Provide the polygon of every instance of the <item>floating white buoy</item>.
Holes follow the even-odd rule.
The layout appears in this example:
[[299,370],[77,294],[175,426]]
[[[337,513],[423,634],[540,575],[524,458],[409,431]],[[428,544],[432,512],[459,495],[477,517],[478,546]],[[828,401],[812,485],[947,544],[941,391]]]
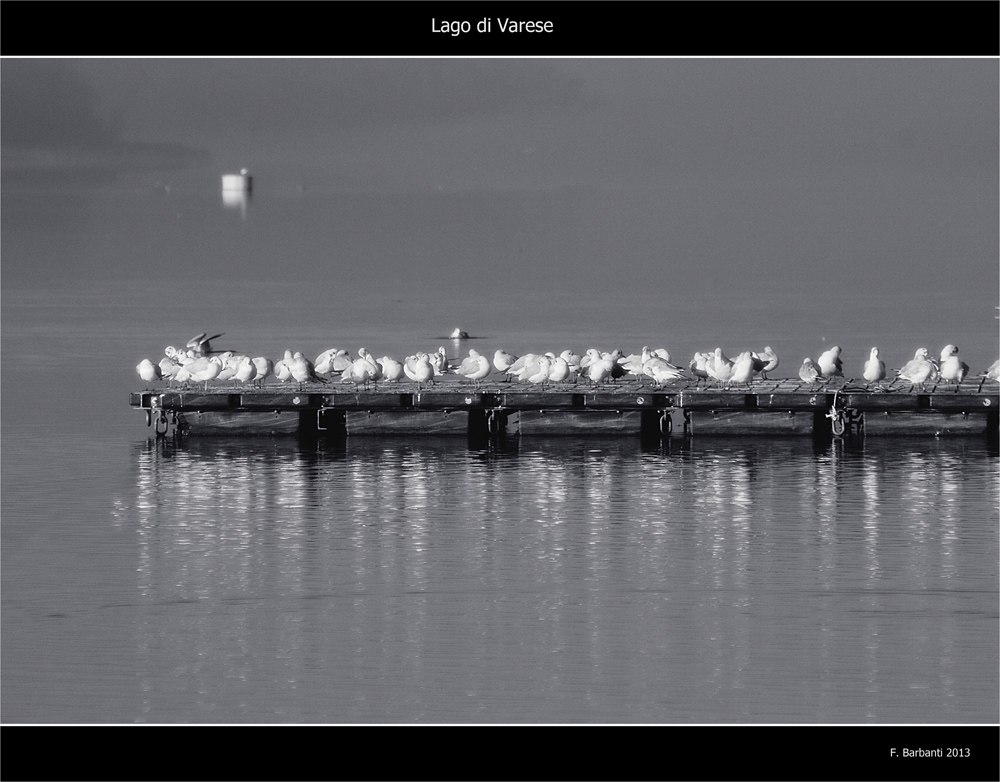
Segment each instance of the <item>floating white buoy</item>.
[[252,184],[252,178],[249,174],[247,169],[243,167],[238,174],[226,174],[222,176],[222,189],[225,191],[236,191],[247,192],[251,190]]

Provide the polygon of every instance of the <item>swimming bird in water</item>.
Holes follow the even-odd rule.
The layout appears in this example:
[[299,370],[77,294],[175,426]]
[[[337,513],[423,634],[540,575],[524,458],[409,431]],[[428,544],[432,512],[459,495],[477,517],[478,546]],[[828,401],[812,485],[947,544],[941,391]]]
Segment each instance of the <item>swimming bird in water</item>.
[[941,378],[947,382],[955,382],[960,385],[968,374],[969,368],[967,364],[961,361],[958,357],[959,349],[955,346],[949,344],[942,350],[940,360],[939,370]]
[[841,347],[835,346],[821,354],[817,362],[820,372],[827,377],[843,376],[841,354]]
[[765,362],[764,366],[759,370],[762,376],[766,381],[768,372],[775,370],[779,365],[779,357],[770,346],[766,346],[764,350],[759,355],[761,359]]
[[868,383],[879,382],[886,377],[886,370],[885,363],[879,357],[879,347],[872,347],[870,354],[870,358],[865,362],[863,376]]
[[804,360],[799,370],[799,378],[805,382],[812,384],[819,384],[826,379],[813,359],[807,356]]
[[162,379],[163,375],[160,366],[154,364],[148,359],[144,359],[137,365],[136,369],[140,377],[144,382],[149,383],[155,382]]
[[489,375],[492,369],[489,359],[479,353],[475,349],[470,349],[468,356],[455,371],[460,375],[467,378],[473,382],[476,388],[480,387],[480,382]]
[[928,350],[920,347],[916,352],[914,358],[897,371],[897,379],[901,379],[922,387],[925,382],[936,379],[938,371],[934,363],[930,360]]
[[206,331],[189,340],[186,346],[189,350],[193,351],[193,356],[198,357],[205,356],[211,353],[210,341],[218,338],[224,335],[223,333],[208,337]]

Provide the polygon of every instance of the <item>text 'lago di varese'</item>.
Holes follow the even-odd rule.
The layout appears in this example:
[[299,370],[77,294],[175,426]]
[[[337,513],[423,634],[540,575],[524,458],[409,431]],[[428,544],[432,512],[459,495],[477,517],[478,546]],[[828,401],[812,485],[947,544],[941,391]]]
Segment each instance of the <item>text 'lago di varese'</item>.
[[475,23],[465,20],[441,21],[431,18],[432,33],[443,33],[455,36],[474,31],[480,33],[490,33],[497,31],[504,33],[553,33],[553,21],[534,21],[516,20],[508,18],[485,18]]

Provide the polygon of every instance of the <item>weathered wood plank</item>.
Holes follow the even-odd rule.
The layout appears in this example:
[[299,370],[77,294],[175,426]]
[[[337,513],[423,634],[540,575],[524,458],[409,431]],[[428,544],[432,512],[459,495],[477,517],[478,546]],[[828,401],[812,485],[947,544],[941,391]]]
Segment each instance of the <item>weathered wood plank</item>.
[[545,393],[519,392],[521,393],[503,393],[503,406],[515,409],[537,409],[550,408],[548,409],[584,407],[584,394]]
[[832,405],[834,395],[823,393],[810,393],[775,393],[759,396],[758,408],[792,411],[807,411],[828,408]]
[[270,436],[295,435],[299,430],[299,415],[298,411],[272,412],[228,411],[206,411],[204,412],[186,412],[177,414],[177,426],[181,431],[191,435]]
[[[559,435],[587,436],[613,434],[640,434],[642,412],[638,410],[618,413],[610,411],[590,411],[582,412],[558,410],[550,412],[522,410],[519,415],[517,430],[522,437],[536,435],[552,436]],[[510,423],[508,423],[508,434],[512,433]]]
[[987,421],[985,416],[979,415],[966,416],[958,413],[921,412],[865,412],[864,417],[864,436],[894,436],[917,435],[932,436],[983,435],[986,431]]
[[[751,411],[720,410],[714,413],[706,411],[692,411],[689,416],[689,433],[695,436],[712,435],[729,435],[733,436],[771,434],[800,435],[812,435],[813,429],[814,411],[795,412],[762,410]],[[674,425],[675,434],[683,421],[675,420]]]
[[937,394],[930,398],[930,405],[932,409],[943,410],[952,410],[964,412],[980,412],[1000,409],[1000,393],[992,396],[985,395],[981,396],[970,394]]
[[468,411],[447,412],[427,411],[403,411],[399,412],[381,411],[366,412],[349,410],[346,414],[346,432],[348,436],[392,435],[422,435],[427,436],[466,435],[468,430]]

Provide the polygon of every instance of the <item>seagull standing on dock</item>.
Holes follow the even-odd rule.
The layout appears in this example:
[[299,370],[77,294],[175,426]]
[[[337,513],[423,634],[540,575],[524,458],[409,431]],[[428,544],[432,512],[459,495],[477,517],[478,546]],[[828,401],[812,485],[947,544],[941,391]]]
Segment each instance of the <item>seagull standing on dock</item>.
[[697,384],[700,384],[703,379],[707,381],[711,378],[708,369],[708,362],[712,359],[712,354],[705,352],[696,352],[689,364],[689,369],[695,376]]
[[959,349],[956,346],[949,344],[942,350],[939,370],[941,378],[949,383],[953,381],[960,385],[968,374],[969,370],[968,365],[960,360],[958,356]]
[[863,377],[867,382],[872,383],[879,382],[886,377],[886,370],[885,363],[879,357],[879,347],[873,347],[870,353],[870,357],[865,363],[864,368]]
[[223,369],[222,360],[214,356],[203,360],[206,364],[201,364],[201,359],[185,366],[184,368],[189,374],[191,380],[205,383],[205,390],[207,391],[208,382],[217,378]]
[[492,369],[489,359],[482,355],[474,349],[469,349],[469,355],[455,371],[460,375],[467,378],[473,382],[476,388],[480,388],[480,382],[490,374]]
[[820,371],[824,376],[829,377],[843,376],[841,355],[841,348],[838,346],[834,346],[820,355],[817,363]]
[[730,382],[733,383],[745,384],[749,389],[754,373],[754,357],[752,351],[743,351],[737,358],[733,365]]
[[363,383],[367,390],[370,383],[376,383],[382,376],[382,371],[375,359],[363,347],[358,350],[358,357],[349,368],[342,373],[342,382],[353,382],[357,385]]
[[301,390],[303,385],[308,382],[327,383],[326,379],[316,375],[313,364],[300,352],[294,352],[291,363],[288,365],[293,379],[298,382]]
[[402,363],[388,356],[384,356],[376,361],[381,368],[383,377],[386,382],[399,382],[404,376],[404,369]]
[[571,373],[571,369],[566,359],[561,356],[551,356],[548,376],[549,382],[560,383],[566,381],[569,377]]
[[327,376],[334,373],[334,361],[339,352],[347,352],[337,348],[333,348],[325,351],[318,355],[313,363],[316,374]]
[[581,359],[581,364],[582,372],[595,386],[611,378],[615,361],[611,358],[606,358],[596,349],[592,348],[587,351],[587,355]]
[[759,355],[765,364],[760,371],[763,379],[767,380],[767,372],[773,371],[775,369],[779,366],[779,357],[770,346],[766,346],[764,350]]
[[252,361],[256,369],[255,381],[258,387],[262,387],[264,380],[268,377],[273,374],[274,368],[274,363],[269,359],[265,357],[254,357]]
[[983,373],[978,376],[991,380],[1000,380],[1000,359],[998,359]]
[[922,387],[924,382],[935,379],[938,373],[937,366],[930,360],[928,350],[920,347],[916,352],[914,358],[897,371],[897,379],[901,379]]
[[406,376],[416,383],[419,392],[423,383],[429,383],[434,386],[435,367],[430,362],[428,354],[423,352],[418,353],[405,359],[404,364],[404,372]]
[[643,375],[652,378],[658,387],[662,387],[666,383],[685,377],[680,369],[658,355],[654,354],[643,363],[642,370]]
[[435,376],[445,374],[449,368],[449,364],[444,346],[440,346],[437,352],[429,355],[429,359],[435,371]]
[[510,375],[508,371],[519,358],[515,355],[511,354],[501,348],[494,352],[493,365],[497,371],[506,375],[508,383],[511,380]]
[[163,357],[158,364],[162,377],[167,380],[168,384],[173,379],[181,366],[179,363],[169,356]]
[[731,381],[734,363],[727,357],[724,354],[721,347],[717,347],[712,358],[706,364],[706,369],[709,375],[719,382],[720,386],[727,387]]
[[532,384],[543,384],[548,380],[551,363],[551,359],[544,355],[537,358],[535,363],[527,365],[521,379]]
[[152,383],[161,380],[163,376],[160,366],[154,364],[148,359],[144,359],[137,365],[136,369],[141,379],[147,383]]
[[291,350],[286,349],[284,352],[284,357],[275,363],[273,369],[275,377],[283,384],[292,379],[291,367],[291,363],[293,359],[293,355]]
[[237,367],[234,377],[234,381],[238,382],[245,386],[247,382],[252,382],[257,376],[257,369],[253,360],[248,356],[244,356],[240,361]]
[[827,379],[822,373],[816,363],[812,358],[808,357],[804,359],[799,371],[799,378],[805,382],[812,384],[818,384]]

